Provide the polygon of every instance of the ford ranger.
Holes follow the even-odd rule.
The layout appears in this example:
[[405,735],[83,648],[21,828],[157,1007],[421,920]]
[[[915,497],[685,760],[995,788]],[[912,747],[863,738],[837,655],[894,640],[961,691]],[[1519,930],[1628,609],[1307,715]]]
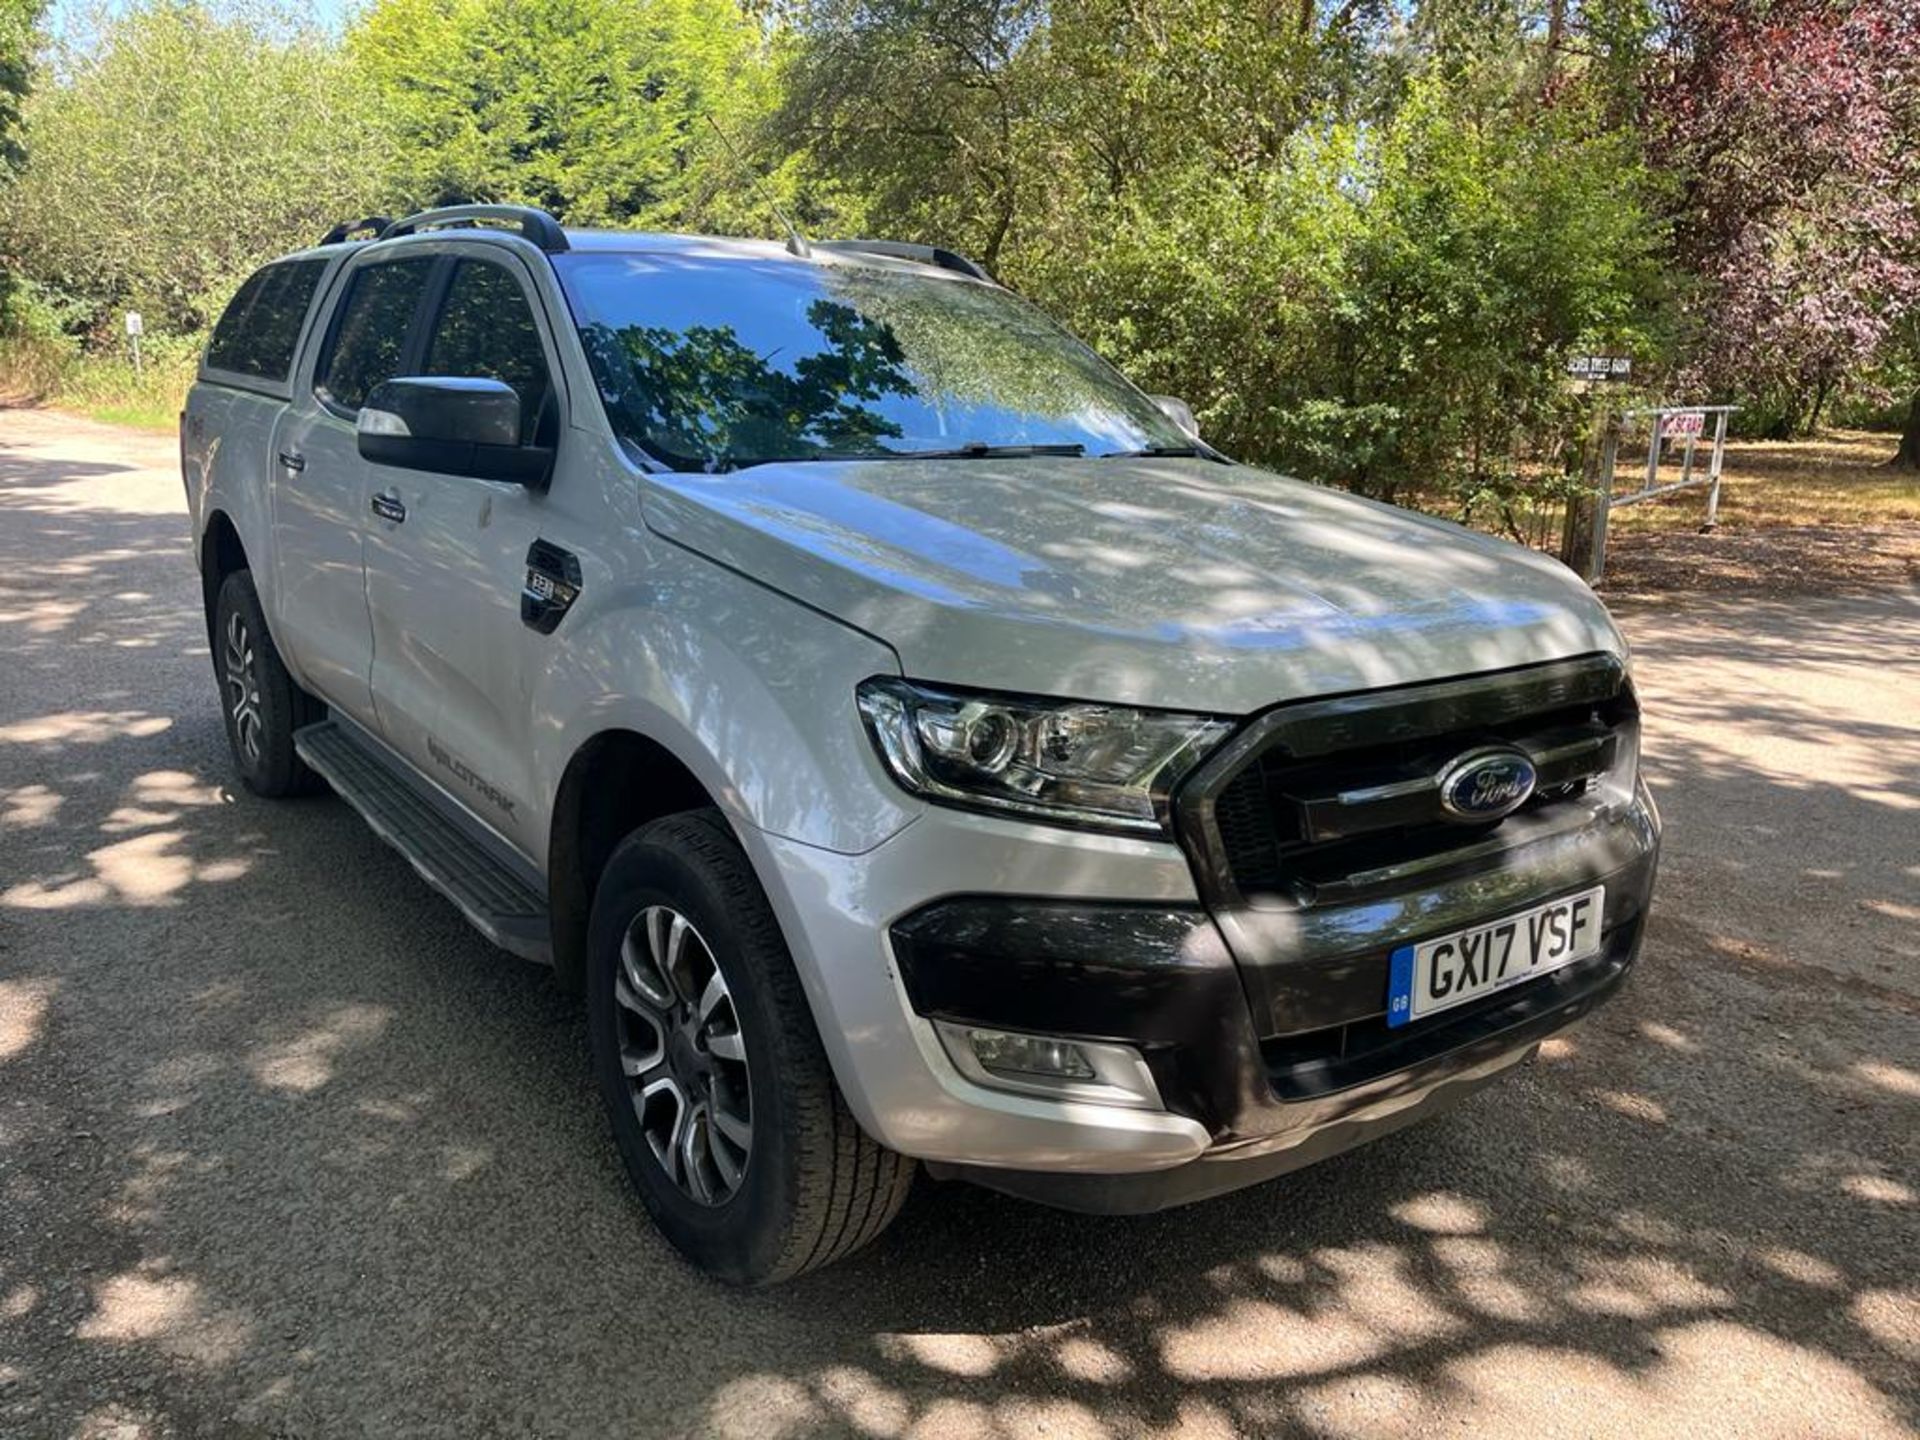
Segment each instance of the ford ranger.
[[1637,957],[1655,871],[1659,820],[1638,772],[1639,721],[1622,638],[1590,591],[1554,560],[1459,527],[1234,463],[1200,439],[1185,405],[1146,394],[963,256],[889,241],[769,242],[568,230],[539,210],[473,205],[348,226],[252,275],[217,324],[180,422],[183,468],[223,719],[241,781],[262,797],[332,789],[486,936],[584,994],[596,1081],[623,1164],[661,1232],[698,1266],[744,1284],[791,1278],[871,1241],[899,1211],[917,1168],[1085,1212],[1147,1212],[1266,1180],[1450,1107],[1616,991]]

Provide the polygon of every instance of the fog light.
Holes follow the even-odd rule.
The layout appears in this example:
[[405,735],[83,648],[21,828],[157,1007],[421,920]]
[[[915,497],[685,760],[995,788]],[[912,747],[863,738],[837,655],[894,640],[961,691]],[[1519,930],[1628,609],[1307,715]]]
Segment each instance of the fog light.
[[1071,1041],[978,1028],[968,1030],[969,1043],[982,1068],[999,1075],[1044,1077],[1075,1080],[1094,1080],[1097,1072],[1081,1048]]
[[988,1088],[1057,1100],[1157,1110],[1164,1109],[1153,1075],[1138,1050],[1123,1043],[1010,1032],[938,1019],[933,1024],[948,1058],[965,1079]]

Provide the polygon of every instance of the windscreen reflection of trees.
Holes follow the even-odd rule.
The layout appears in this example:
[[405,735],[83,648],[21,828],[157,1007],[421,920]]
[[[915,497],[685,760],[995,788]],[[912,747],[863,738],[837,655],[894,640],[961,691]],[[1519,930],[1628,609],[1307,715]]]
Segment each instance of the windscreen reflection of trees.
[[[1024,439],[1031,419],[1054,422],[1068,432],[1056,438],[1100,441],[1113,435],[1173,441],[1179,439],[1101,360],[1031,306],[999,290],[942,280],[911,280],[850,265],[822,275],[826,295],[806,307],[814,352],[789,361],[779,345],[760,355],[729,325],[670,327],[588,325],[585,337],[600,373],[615,382],[613,402],[628,432],[670,461],[716,468],[759,460],[908,452],[980,439],[996,442]],[[952,422],[965,411],[982,411],[977,432],[958,433]],[[935,433],[910,435],[900,422],[922,411]]]
[[832,453],[873,453],[881,439],[899,437],[900,427],[866,404],[888,394],[910,396],[916,391],[892,331],[848,306],[822,299],[808,306],[807,319],[825,343],[822,349],[795,362],[790,375],[740,341],[732,326],[693,326],[682,332],[656,326],[589,326],[587,337],[605,373],[624,377],[617,402],[632,432],[644,436],[669,458],[723,465],[730,459],[803,458]]
[[1013,414],[1093,427],[1130,419],[1132,428],[1158,428],[1158,411],[1145,409],[1117,372],[1035,306],[1001,289],[943,280],[904,281],[890,272],[848,265],[828,272],[822,283],[837,297],[886,324],[897,338],[927,403],[947,407],[995,408]]

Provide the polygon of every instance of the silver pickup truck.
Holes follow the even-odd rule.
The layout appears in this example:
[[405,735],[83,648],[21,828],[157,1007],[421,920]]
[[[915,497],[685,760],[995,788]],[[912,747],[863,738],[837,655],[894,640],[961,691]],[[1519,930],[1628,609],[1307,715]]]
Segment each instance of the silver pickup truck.
[[1614,992],[1636,959],[1654,876],[1659,821],[1638,773],[1638,717],[1621,637],[1587,588],[1551,560],[1448,524],[1235,464],[1202,442],[1180,402],[1146,396],[1034,308],[950,251],[882,242],[778,243],[568,230],[532,209],[464,207],[348,227],[255,273],[219,322],[182,417],[182,459],[216,675],[239,776],[261,796],[332,789],[493,941],[585,993],[595,1071],[622,1159],[660,1230],[694,1263],[736,1282],[772,1282],[829,1262],[875,1237],[900,1209],[917,1167],[1071,1209],[1145,1212],[1265,1180],[1448,1107]]

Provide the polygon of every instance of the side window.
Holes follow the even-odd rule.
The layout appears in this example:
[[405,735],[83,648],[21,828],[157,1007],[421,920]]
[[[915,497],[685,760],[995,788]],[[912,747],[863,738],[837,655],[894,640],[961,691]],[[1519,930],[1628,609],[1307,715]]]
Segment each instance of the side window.
[[462,259],[457,265],[429,343],[422,373],[427,375],[489,377],[512,385],[521,402],[521,444],[534,443],[552,386],[537,324],[519,284],[509,272],[497,264]]
[[284,381],[290,371],[301,328],[326,260],[278,262],[256,272],[238,290],[214,330],[207,353],[208,367],[261,379]]
[[357,411],[375,386],[399,374],[411,320],[435,261],[429,256],[374,263],[361,269],[350,278],[348,292],[341,303],[327,351],[316,369],[314,389],[323,400],[349,411]]

